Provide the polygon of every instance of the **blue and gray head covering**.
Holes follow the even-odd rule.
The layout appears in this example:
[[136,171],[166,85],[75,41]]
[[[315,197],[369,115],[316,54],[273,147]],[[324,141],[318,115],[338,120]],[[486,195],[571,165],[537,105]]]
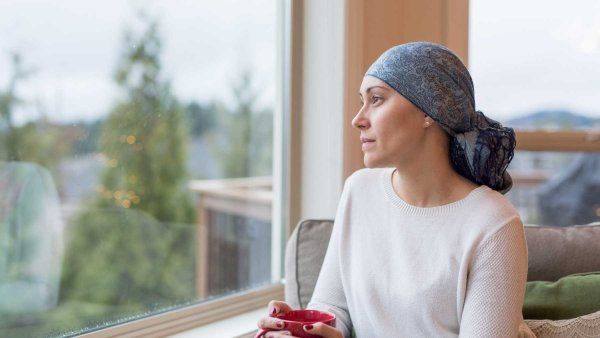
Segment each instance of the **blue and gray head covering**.
[[516,143],[513,129],[506,127],[475,110],[474,89],[473,82],[467,69],[457,56],[447,48],[438,44],[427,42],[414,42],[393,47],[383,53],[367,71],[365,75],[374,76],[385,82],[414,104],[439,124],[450,136],[450,156],[454,169],[463,176],[478,184],[486,185],[504,194],[512,188],[512,180],[506,169],[512,159]]

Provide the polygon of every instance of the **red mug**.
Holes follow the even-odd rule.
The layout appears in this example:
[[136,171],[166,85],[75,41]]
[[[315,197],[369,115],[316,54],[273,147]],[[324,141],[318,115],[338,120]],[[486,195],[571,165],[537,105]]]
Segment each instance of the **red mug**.
[[[334,314],[316,310],[293,310],[288,312],[271,315],[271,317],[277,318],[283,321],[285,325],[280,331],[289,331],[292,336],[303,338],[320,338],[321,336],[308,333],[303,328],[304,325],[313,324],[318,322],[322,322],[330,326],[335,327],[336,319]],[[258,332],[254,338],[259,338],[265,335],[268,332],[276,329],[263,329]]]

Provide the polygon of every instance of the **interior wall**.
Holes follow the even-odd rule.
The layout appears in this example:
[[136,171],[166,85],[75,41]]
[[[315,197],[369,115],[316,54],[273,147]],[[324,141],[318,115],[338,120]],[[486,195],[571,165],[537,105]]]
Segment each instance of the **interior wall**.
[[343,135],[342,131],[344,99],[344,20],[345,0],[294,0],[294,6],[298,6],[297,12],[302,12],[302,25],[294,26],[298,30],[292,33],[292,121],[291,130],[293,143],[300,144],[300,149],[295,149],[292,143],[291,175],[293,180],[290,185],[290,229],[294,227],[299,220],[307,218],[333,218],[343,183],[341,178],[343,171]]

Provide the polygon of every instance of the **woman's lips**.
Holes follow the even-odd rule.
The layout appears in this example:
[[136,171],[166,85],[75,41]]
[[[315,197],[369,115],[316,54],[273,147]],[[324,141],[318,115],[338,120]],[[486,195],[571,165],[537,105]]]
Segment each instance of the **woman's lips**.
[[364,140],[362,143],[362,151],[365,151],[373,147],[374,147],[375,140],[368,140],[370,141]]

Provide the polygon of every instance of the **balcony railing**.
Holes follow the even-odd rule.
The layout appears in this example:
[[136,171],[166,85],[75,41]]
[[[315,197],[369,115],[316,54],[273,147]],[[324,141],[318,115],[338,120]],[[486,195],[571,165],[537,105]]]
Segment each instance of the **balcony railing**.
[[196,295],[200,299],[215,295],[247,288],[251,286],[266,283],[270,280],[271,244],[271,213],[273,197],[271,177],[249,177],[244,178],[209,180],[194,180],[189,183],[189,189],[197,195],[197,233],[196,256]]

